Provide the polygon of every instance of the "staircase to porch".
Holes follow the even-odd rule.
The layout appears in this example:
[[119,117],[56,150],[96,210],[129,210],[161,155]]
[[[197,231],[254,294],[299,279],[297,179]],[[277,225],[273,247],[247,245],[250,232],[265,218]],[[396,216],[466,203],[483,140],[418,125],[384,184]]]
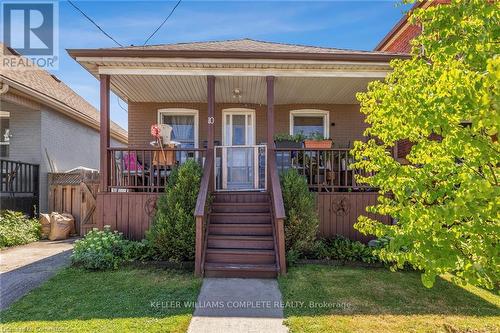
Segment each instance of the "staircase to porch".
[[208,226],[204,267],[205,276],[210,277],[272,278],[276,277],[279,271],[278,267],[273,230],[270,198],[267,192],[221,192],[213,194],[213,200],[211,206],[210,221]]

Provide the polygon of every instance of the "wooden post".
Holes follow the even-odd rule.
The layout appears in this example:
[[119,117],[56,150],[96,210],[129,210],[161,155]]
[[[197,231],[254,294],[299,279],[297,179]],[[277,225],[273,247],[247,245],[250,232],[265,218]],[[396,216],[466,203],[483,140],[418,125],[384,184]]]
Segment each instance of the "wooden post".
[[101,192],[107,192],[109,181],[109,170],[108,149],[110,145],[110,76],[101,74],[100,77],[100,178],[100,188]]
[[274,147],[274,138],[273,140],[274,134],[274,83],[275,79],[274,76],[266,76],[267,86],[267,136],[268,154],[273,153]]
[[[267,88],[267,159],[267,164],[269,164],[271,155],[274,155],[274,111],[274,88],[275,76],[266,76]],[[270,176],[268,176],[268,184],[267,188],[270,188]],[[268,166],[268,172],[271,170]]]
[[214,139],[215,117],[215,76],[209,75],[207,78],[207,102],[208,106],[207,108],[208,114],[207,121],[208,125],[207,134],[207,150],[209,154],[213,150],[214,146]]

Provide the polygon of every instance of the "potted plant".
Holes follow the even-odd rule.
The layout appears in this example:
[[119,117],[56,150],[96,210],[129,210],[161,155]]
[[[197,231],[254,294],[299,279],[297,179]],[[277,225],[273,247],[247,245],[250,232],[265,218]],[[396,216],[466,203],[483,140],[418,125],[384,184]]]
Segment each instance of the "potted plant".
[[279,133],[274,136],[274,139],[276,148],[302,148],[302,141],[304,140],[304,136],[300,133],[293,135],[288,134],[284,133]]
[[311,134],[308,138],[304,140],[304,146],[305,148],[314,149],[325,149],[332,148],[333,143],[332,139],[325,139],[321,133],[316,132],[316,133]]

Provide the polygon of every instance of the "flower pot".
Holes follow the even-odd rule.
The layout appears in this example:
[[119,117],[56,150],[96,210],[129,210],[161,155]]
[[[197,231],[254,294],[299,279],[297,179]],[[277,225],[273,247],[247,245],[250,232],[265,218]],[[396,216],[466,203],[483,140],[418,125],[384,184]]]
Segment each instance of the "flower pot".
[[290,140],[282,140],[278,141],[275,141],[275,144],[276,148],[302,148],[302,144],[303,143]]
[[333,143],[332,140],[304,140],[304,147],[310,149],[326,149],[331,148]]

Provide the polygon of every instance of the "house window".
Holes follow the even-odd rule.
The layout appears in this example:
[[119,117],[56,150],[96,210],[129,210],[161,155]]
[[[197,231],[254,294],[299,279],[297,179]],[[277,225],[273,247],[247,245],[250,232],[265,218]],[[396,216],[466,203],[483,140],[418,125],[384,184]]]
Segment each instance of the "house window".
[[0,157],[3,158],[8,158],[9,156],[10,131],[10,127],[9,123],[10,117],[10,112],[0,111]]
[[179,142],[182,148],[198,148],[198,111],[189,109],[162,109],[158,111],[159,123],[162,124],[169,124],[172,128],[171,140]]
[[305,109],[303,110],[295,110],[290,112],[290,133],[292,135],[301,133],[306,136],[309,136],[313,134],[318,133],[322,135],[323,137],[328,138],[330,134],[329,131],[329,111]]

